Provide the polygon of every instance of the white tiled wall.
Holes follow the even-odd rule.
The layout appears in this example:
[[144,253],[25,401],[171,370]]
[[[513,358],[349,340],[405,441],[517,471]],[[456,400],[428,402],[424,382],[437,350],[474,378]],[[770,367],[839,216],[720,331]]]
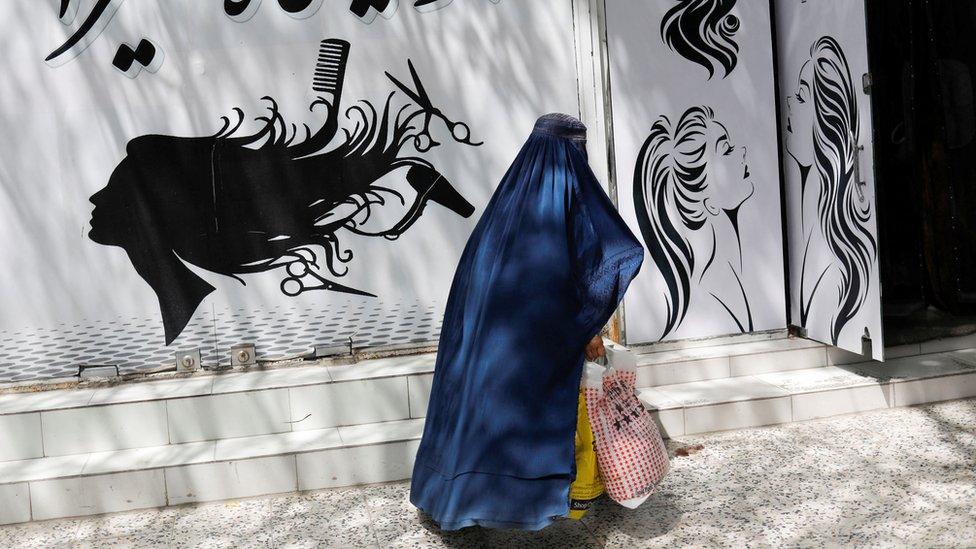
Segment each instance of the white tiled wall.
[[62,477],[81,475],[90,454],[78,454],[74,455],[19,461],[0,462],[0,484],[9,484]]
[[249,436],[290,431],[290,416],[288,406],[288,389],[276,389],[272,390],[224,394],[173,400],[167,402],[170,438],[173,443],[187,442]]
[[372,424],[342,427],[338,428],[339,434],[345,446],[359,446],[411,440],[420,438],[423,432],[424,424],[424,419],[413,419],[408,420],[385,422],[381,424]]
[[396,443],[329,450],[302,454],[297,455],[299,486],[300,490],[312,490],[370,483],[386,482],[410,478],[419,441],[408,441]]
[[27,482],[16,484],[0,485],[0,525],[11,524],[29,521],[31,519],[30,496]]
[[730,357],[731,371],[731,376],[738,376],[751,375],[776,371],[795,370],[818,367],[826,365],[827,357],[825,348],[823,346],[779,352],[734,356]]
[[85,475],[107,474],[118,471],[139,470],[213,461],[215,453],[216,442],[212,441],[169,445],[163,447],[143,448],[89,454],[81,473]]
[[30,459],[44,456],[41,437],[40,418],[40,413],[30,413],[28,414],[20,414],[0,416],[0,462],[5,461]]
[[657,425],[660,433],[664,439],[675,438],[673,437],[684,435],[684,410],[681,408],[659,410],[650,412],[650,415]]
[[253,437],[229,439],[216,441],[214,459],[221,461],[230,461],[298,452],[320,450],[344,446],[338,427],[324,430],[302,431],[297,431],[272,435],[264,435]]
[[52,518],[89,515],[166,506],[166,499],[163,472],[159,470],[153,470],[87,477],[32,482],[30,487],[33,520],[44,520]]
[[94,390],[89,389],[85,390],[59,390],[28,393],[0,395],[0,413],[9,414],[45,410],[87,406],[94,394]]
[[651,387],[730,377],[730,357],[717,357],[697,360],[667,363],[649,364],[638,367],[637,372],[637,387]]
[[972,397],[976,395],[976,374],[963,374],[943,377],[893,383],[895,397],[895,406],[908,406],[930,402]]
[[393,377],[356,381],[342,382],[329,385],[318,385],[290,388],[291,415],[294,419],[293,430],[319,429],[345,425],[349,425],[406,419],[410,417],[407,394],[407,382],[405,377]]
[[685,434],[690,434],[735,429],[791,422],[791,396],[755,400],[751,400],[706,406],[685,408]]
[[891,389],[890,384],[844,388],[797,394],[793,395],[793,421],[803,421],[817,418],[886,408],[893,405]]
[[169,468],[165,472],[167,493],[171,505],[194,502],[212,501],[296,491],[297,485],[295,456],[274,456],[269,457],[237,461],[203,464]]
[[157,401],[41,412],[41,418],[44,449],[47,456],[56,456],[164,445],[168,442],[165,402]]
[[422,418],[426,416],[428,404],[431,392],[433,380],[433,374],[418,376],[409,376],[408,383],[410,407],[410,418]]

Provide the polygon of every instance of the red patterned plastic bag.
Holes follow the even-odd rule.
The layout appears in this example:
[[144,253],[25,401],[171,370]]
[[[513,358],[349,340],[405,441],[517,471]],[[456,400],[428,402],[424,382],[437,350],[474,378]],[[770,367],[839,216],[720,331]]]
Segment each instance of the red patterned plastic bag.
[[653,492],[670,468],[668,453],[657,426],[639,400],[636,393],[636,362],[630,352],[616,345],[607,345],[608,367],[588,361],[585,366],[583,385],[591,427],[593,432],[600,474],[609,497],[627,508],[636,508]]

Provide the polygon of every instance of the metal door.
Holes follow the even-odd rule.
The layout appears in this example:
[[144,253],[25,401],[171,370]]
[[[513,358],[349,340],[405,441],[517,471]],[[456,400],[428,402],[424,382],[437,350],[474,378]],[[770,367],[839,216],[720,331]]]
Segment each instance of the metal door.
[[848,0],[776,0],[775,10],[785,181],[786,217],[791,301],[791,320],[807,337],[860,354],[870,344],[872,358],[882,361],[883,353],[879,251],[873,157],[872,125],[865,11],[863,2]]
[[769,2],[747,0],[614,0],[606,4],[615,169],[620,213],[647,248],[643,270],[627,292],[625,314],[628,344],[696,338],[782,329],[787,325],[780,187],[779,140],[777,131],[772,24]]

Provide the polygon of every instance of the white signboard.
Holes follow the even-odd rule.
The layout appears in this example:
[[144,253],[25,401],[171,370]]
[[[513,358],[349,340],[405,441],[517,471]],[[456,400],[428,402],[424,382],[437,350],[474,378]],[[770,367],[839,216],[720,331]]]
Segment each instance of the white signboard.
[[606,3],[617,184],[620,212],[648,249],[644,266],[625,298],[625,318],[628,344],[772,330],[786,326],[785,285],[777,128],[776,123],[771,17],[768,2],[735,0],[616,0]]
[[60,2],[1,2],[0,12],[0,256],[0,381],[71,374],[81,364],[154,365],[171,360],[175,349],[204,348],[207,361],[223,360],[232,344],[253,341],[264,356],[284,356],[318,345],[352,341],[357,346],[435,339],[456,261],[486,202],[539,115],[555,111],[579,113],[571,1],[291,0],[64,0]]
[[806,336],[857,353],[862,353],[862,338],[870,338],[873,358],[882,360],[883,350],[880,286],[870,97],[863,90],[863,77],[868,71],[864,2],[851,0],[780,0],[776,4],[779,51],[779,73],[784,119],[787,215],[790,259],[791,322],[806,329]]

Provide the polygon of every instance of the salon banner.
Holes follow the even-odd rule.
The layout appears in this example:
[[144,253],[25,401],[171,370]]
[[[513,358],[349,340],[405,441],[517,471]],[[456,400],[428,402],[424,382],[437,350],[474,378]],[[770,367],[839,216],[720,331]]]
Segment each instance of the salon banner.
[[744,333],[783,328],[787,325],[783,232],[771,14],[769,2],[748,0],[615,0],[606,3],[617,187],[620,213],[648,248],[643,272],[632,285],[625,299],[625,319],[628,344]]
[[0,4],[0,256],[0,382],[74,374],[80,365],[118,365],[125,369],[171,362],[176,349],[203,349],[206,363],[225,359],[231,345],[250,341],[264,357],[285,357],[319,344],[381,345],[435,340],[456,262],[490,195],[539,115],[552,112],[579,113],[572,1],[457,0],[52,0]]
[[780,51],[779,70],[783,124],[791,302],[793,323],[805,329],[807,337],[860,354],[865,348],[864,342],[869,339],[872,358],[883,360],[883,345],[877,216],[873,158],[874,149],[864,2],[859,0],[776,0]]

